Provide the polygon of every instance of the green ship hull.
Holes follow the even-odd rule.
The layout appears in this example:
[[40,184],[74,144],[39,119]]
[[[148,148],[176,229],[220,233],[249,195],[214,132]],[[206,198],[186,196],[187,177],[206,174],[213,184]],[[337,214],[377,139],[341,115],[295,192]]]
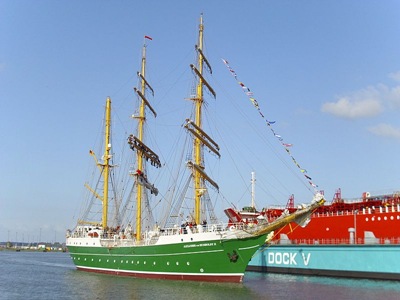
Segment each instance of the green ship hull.
[[[77,268],[84,271],[147,278],[225,282],[242,282],[245,270],[253,255],[265,241],[266,235],[241,239],[207,240],[160,245],[122,246],[115,247],[84,245],[74,246],[69,244],[68,249]],[[73,239],[72,243],[90,243],[90,239]]]

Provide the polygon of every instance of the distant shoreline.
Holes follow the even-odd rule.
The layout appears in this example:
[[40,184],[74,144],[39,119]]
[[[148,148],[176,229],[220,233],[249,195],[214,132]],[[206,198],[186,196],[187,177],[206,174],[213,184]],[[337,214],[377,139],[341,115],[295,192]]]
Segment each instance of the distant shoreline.
[[67,249],[59,250],[52,250],[34,249],[21,249],[0,247],[0,253],[1,251],[14,252],[62,252],[60,253],[68,252]]

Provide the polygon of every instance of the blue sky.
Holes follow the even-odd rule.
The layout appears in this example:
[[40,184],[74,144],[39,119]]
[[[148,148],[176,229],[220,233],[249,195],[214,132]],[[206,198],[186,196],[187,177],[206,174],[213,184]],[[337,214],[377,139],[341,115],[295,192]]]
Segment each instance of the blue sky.
[[[204,12],[206,56],[214,68],[211,82],[217,93],[217,100],[209,99],[207,109],[218,109],[220,114],[210,114],[223,128],[212,132],[223,148],[218,170],[211,165],[224,197],[239,207],[248,204],[248,188],[251,171],[255,171],[257,178],[257,203],[259,207],[286,203],[288,196],[294,192],[296,202],[308,202],[311,196],[308,184],[223,64],[221,58],[227,59],[241,81],[253,91],[263,113],[268,119],[276,121],[273,128],[288,143],[292,143],[291,154],[330,200],[338,187],[346,198],[360,197],[362,192],[380,193],[400,190],[399,154],[400,144],[400,1],[394,1],[150,1],[16,1],[2,0],[0,4],[0,129],[1,139],[0,240],[37,240],[40,233],[43,241],[63,241],[65,229],[73,227],[80,204],[91,158],[87,154],[98,138],[106,96],[112,97],[117,119],[125,124],[134,110],[135,98],[131,88],[136,85],[144,34],[154,38],[148,42],[148,78],[156,92],[153,104],[159,114],[155,123],[158,127],[159,147],[173,153],[174,132],[184,121],[192,77],[188,65],[193,61],[199,15]],[[230,129],[232,137],[222,142],[220,136],[227,136]],[[240,170],[239,180],[234,179],[233,170]],[[236,141],[237,145],[226,150],[229,141]],[[224,159],[232,157],[234,162],[223,163]]]

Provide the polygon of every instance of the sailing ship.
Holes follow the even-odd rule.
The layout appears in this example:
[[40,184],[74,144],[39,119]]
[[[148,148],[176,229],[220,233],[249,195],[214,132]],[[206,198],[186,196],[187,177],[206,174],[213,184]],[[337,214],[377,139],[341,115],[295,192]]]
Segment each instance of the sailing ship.
[[[187,119],[184,127],[192,141],[192,155],[185,165],[190,173],[187,186],[192,182],[191,189],[194,207],[185,223],[184,216],[176,206],[172,207],[170,217],[162,224],[150,224],[151,219],[144,214],[150,212],[149,205],[150,198],[158,195],[159,189],[151,182],[149,167],[162,168],[159,156],[146,143],[144,127],[149,113],[156,117],[157,113],[151,104],[147,94],[155,94],[146,77],[146,38],[142,52],[141,70],[138,74],[139,87],[134,89],[139,102],[138,113],[133,116],[137,122],[137,132],[127,136],[129,149],[133,150],[135,164],[129,175],[131,176],[134,201],[130,198],[130,204],[136,203],[136,215],[127,223],[123,223],[123,216],[131,205],[122,205],[119,201],[119,194],[109,193],[110,184],[115,183],[112,174],[116,166],[112,163],[113,155],[111,148],[111,98],[106,99],[104,153],[101,160],[97,159],[93,151],[90,151],[102,176],[96,186],[101,186],[103,191],[87,186],[93,199],[102,205],[97,221],[88,220],[89,208],[85,209],[85,214],[79,219],[75,228],[67,233],[66,246],[77,269],[85,271],[146,278],[207,281],[216,282],[242,282],[246,268],[253,254],[273,235],[273,231],[291,222],[303,223],[315,209],[322,205],[325,201],[321,195],[317,194],[310,203],[302,209],[270,222],[262,220],[255,226],[248,226],[242,223],[223,224],[219,222],[212,211],[208,192],[208,188],[219,189],[218,184],[206,173],[204,159],[206,149],[219,156],[219,146],[203,129],[202,111],[204,103],[203,90],[206,89],[215,98],[216,93],[206,79],[205,70],[211,71],[211,66],[203,51],[203,19],[201,15],[200,19],[198,43],[195,48],[197,57],[197,63],[189,65],[196,78],[196,94],[189,99],[193,102],[194,119]],[[111,211],[115,211],[118,217],[108,218]]]

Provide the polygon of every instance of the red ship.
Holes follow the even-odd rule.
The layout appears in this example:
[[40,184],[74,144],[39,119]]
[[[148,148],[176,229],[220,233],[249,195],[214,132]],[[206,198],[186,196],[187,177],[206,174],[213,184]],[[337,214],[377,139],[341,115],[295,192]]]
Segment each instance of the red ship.
[[[346,199],[342,198],[341,189],[338,189],[335,194],[331,202],[327,202],[322,206],[315,210],[310,219],[299,222],[301,224],[291,223],[275,233],[271,241],[272,244],[303,244],[312,245],[343,244],[400,244],[400,233],[399,229],[400,221],[400,192],[395,192],[390,194],[376,195],[372,195],[365,191],[359,199]],[[261,218],[270,222],[282,216],[286,213],[292,213],[301,207],[295,207],[293,194],[289,199],[286,207],[270,207],[257,211],[254,206],[244,208],[240,211],[230,208],[226,209],[225,212],[232,224],[243,223],[249,226],[259,222]]]

